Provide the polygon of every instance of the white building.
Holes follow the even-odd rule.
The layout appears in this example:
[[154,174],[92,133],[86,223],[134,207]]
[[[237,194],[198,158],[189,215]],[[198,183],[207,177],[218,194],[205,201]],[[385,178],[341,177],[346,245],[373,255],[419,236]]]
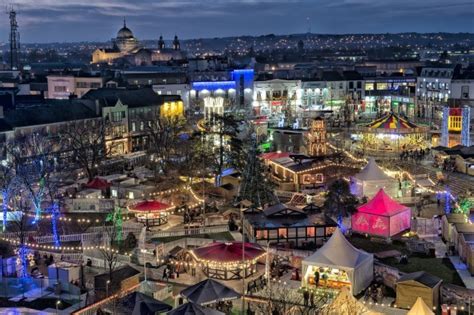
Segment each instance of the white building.
[[254,81],[254,95],[253,106],[254,112],[258,115],[266,115],[277,116],[284,111],[290,111],[295,114],[301,111],[301,86],[302,82],[299,80],[286,80],[274,79],[276,80],[260,81]]
[[440,106],[447,103],[451,93],[451,83],[455,70],[455,66],[451,65],[440,65],[433,67],[424,67],[422,70],[420,75],[417,79],[416,95],[418,100],[418,105],[420,109],[421,117],[434,118],[437,110]]
[[98,89],[104,86],[104,79],[99,76],[92,76],[56,75],[48,75],[47,78],[48,85],[48,89],[47,98],[52,99],[68,99],[73,95],[79,98],[86,94],[89,90],[94,89]]

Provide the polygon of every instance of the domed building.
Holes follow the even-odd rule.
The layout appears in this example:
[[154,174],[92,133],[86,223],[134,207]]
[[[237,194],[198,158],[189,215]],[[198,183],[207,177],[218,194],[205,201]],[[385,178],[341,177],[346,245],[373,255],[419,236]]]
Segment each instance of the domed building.
[[124,62],[133,65],[150,65],[156,62],[174,60],[180,60],[185,58],[185,54],[181,51],[179,39],[176,35],[172,43],[172,48],[166,48],[162,35],[158,42],[158,49],[152,49],[143,47],[133,33],[124,20],[123,26],[117,33],[117,37],[112,39],[113,44],[112,48],[100,48],[95,50],[92,55],[92,64],[103,63],[111,64],[119,62]]
[[118,31],[117,36],[114,40],[113,38],[114,45],[114,49],[115,48],[122,52],[131,52],[139,48],[139,44],[138,40],[134,37],[133,32],[126,26],[126,22],[124,19],[124,24],[122,28]]

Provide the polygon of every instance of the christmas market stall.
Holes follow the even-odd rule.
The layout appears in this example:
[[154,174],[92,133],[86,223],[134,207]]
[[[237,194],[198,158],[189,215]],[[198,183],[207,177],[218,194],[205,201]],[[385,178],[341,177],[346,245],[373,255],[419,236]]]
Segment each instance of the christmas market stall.
[[373,236],[379,236],[388,238],[407,230],[409,230],[411,226],[411,209],[395,201],[388,196],[383,189],[380,189],[376,195],[367,203],[359,207],[356,213],[352,214],[351,220],[352,224],[352,230],[357,233],[366,234]]
[[427,137],[428,128],[419,126],[400,116],[392,112],[370,123],[357,128],[359,134],[358,138],[361,139],[361,145],[364,150],[383,152],[399,152],[407,150],[412,150],[426,148],[428,144]]
[[302,263],[302,287],[309,287],[322,285],[332,288],[350,287],[353,295],[355,295],[366,289],[372,281],[374,274],[374,256],[354,247],[346,238],[339,228],[334,233],[324,246],[319,249],[312,255],[304,259]]
[[202,306],[239,299],[241,296],[239,293],[232,289],[215,280],[211,279],[206,279],[181,291],[180,295],[188,301]]
[[202,264],[204,273],[210,278],[225,280],[232,280],[245,278],[255,273],[257,268],[257,261],[266,255],[265,251],[259,244],[236,242],[216,242],[195,249],[190,252],[197,263]]
[[416,303],[418,298],[421,298],[426,305],[431,309],[434,307],[438,307],[440,296],[440,290],[442,279],[439,278],[423,271],[414,272],[406,274],[400,277],[396,284],[396,304],[400,307],[409,309]]
[[170,211],[175,207],[155,200],[150,201],[143,201],[129,206],[128,209],[130,212],[135,213],[138,222],[143,223],[148,227],[151,226],[157,226],[162,225],[168,222],[168,216]]
[[398,181],[388,175],[379,167],[374,158],[370,158],[368,164],[358,173],[351,178],[351,192],[355,195],[359,197],[365,196],[369,198],[373,197],[382,187],[390,196],[395,197],[397,196],[399,189],[399,185]]
[[373,255],[354,247],[344,236],[340,229],[336,230],[326,244],[313,254],[302,261],[302,287],[312,287],[322,285],[332,288],[350,287],[352,295],[356,295],[368,287],[373,279]]

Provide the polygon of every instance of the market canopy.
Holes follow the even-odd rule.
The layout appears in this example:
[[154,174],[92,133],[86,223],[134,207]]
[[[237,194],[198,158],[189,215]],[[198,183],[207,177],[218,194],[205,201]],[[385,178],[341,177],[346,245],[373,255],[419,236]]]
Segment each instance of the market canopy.
[[312,255],[306,258],[302,261],[303,277],[303,286],[306,285],[308,274],[313,266],[316,267],[338,269],[346,271],[351,285],[352,294],[358,294],[370,284],[373,278],[373,255],[354,247],[345,237],[338,227],[329,240],[319,249]]
[[162,313],[171,310],[172,308],[171,306],[165,303],[155,299],[154,298],[139,292],[136,292],[135,301],[135,305],[133,309],[132,315],[153,315],[158,312]]
[[96,177],[93,179],[85,185],[85,187],[93,189],[101,189],[101,190],[109,188],[112,185],[107,180],[99,178],[100,177]]
[[384,172],[376,162],[374,158],[372,157],[371,157],[368,162],[366,166],[358,173],[353,177],[355,178],[362,181],[375,181],[390,180],[394,180]]
[[139,212],[157,212],[169,210],[171,208],[170,205],[158,201],[152,200],[154,201],[145,201],[132,205],[128,207],[130,211]]
[[224,313],[210,308],[204,307],[201,306],[193,303],[186,303],[171,311],[166,314],[169,315],[225,315]]
[[421,297],[418,297],[415,303],[412,308],[408,311],[407,315],[434,315],[434,313],[432,311],[426,304]]
[[328,266],[353,268],[357,266],[373,256],[364,251],[356,248],[348,241],[339,228],[338,227],[328,241],[312,255],[304,259],[303,262],[316,263]]
[[417,125],[398,115],[392,112],[366,125],[367,128],[374,129],[383,129],[388,131],[393,130],[401,130],[399,129],[406,130],[415,129],[419,128]]
[[411,209],[397,202],[385,193],[384,189],[380,189],[376,195],[368,202],[362,206],[358,207],[358,213],[364,213],[373,214],[381,216],[392,216]]
[[247,261],[256,260],[265,254],[265,250],[258,244],[248,243],[242,244],[242,242],[215,242],[195,249],[191,252],[196,259],[199,260],[227,263],[236,262],[241,262],[243,258]]
[[241,295],[239,293],[215,280],[211,279],[207,279],[200,282],[181,291],[181,296],[185,297],[189,301],[193,303],[201,305],[205,305],[223,301],[238,299]]

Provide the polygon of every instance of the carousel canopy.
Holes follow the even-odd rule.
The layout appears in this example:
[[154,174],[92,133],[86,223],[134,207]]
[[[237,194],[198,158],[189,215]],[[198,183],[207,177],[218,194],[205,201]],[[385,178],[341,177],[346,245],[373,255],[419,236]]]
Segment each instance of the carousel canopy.
[[98,178],[100,177],[96,177],[84,186],[88,187],[86,188],[97,189],[105,189],[110,187],[111,185],[109,182],[104,179]]
[[167,204],[157,201],[144,201],[128,207],[130,211],[143,212],[157,212],[166,210],[170,208],[171,207]]
[[363,205],[358,208],[358,212],[378,215],[385,216],[392,216],[398,213],[405,212],[403,211],[409,210],[409,208],[399,203],[392,199],[387,195],[383,189],[380,189],[378,193],[367,203]]
[[166,314],[169,315],[225,315],[225,314],[219,311],[212,309],[200,306],[193,303],[186,303],[171,311]]
[[434,313],[432,311],[426,304],[421,297],[418,297],[415,303],[412,308],[408,311],[407,315],[434,315]]
[[379,167],[374,158],[370,158],[368,164],[357,174],[353,177],[355,178],[362,181],[372,181],[391,180],[393,179],[389,176]]
[[193,250],[192,252],[195,257],[199,260],[213,261],[218,262],[227,263],[234,262],[238,262],[242,261],[243,256],[246,261],[256,259],[266,253],[265,251],[260,245],[251,243],[245,243],[243,247],[241,242],[215,242]]
[[211,279],[207,279],[183,290],[180,294],[184,297],[189,301],[196,304],[201,305],[205,305],[212,304],[218,302],[237,299],[240,298],[241,295],[234,290],[226,286],[215,280]]
[[418,126],[404,118],[403,118],[398,115],[394,113],[390,113],[378,119],[365,126],[372,129],[380,129],[393,130],[406,129],[404,130],[414,129],[418,128]]

